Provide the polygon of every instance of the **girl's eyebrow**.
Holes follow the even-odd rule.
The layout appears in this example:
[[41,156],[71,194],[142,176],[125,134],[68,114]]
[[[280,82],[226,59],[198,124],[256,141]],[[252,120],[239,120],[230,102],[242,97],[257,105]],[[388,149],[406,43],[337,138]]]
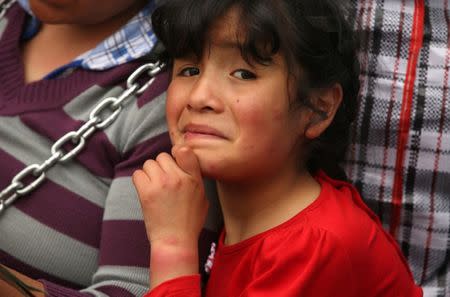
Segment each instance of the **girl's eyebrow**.
[[216,39],[211,41],[211,45],[226,49],[229,48],[233,49],[242,47],[241,46],[241,44],[235,40],[231,40],[227,38],[219,38],[221,39]]

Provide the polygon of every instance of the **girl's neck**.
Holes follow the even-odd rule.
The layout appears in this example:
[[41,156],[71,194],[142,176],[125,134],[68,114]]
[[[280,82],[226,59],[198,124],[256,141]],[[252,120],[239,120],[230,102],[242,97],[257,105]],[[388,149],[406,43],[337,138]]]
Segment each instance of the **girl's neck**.
[[237,243],[277,226],[287,221],[309,205],[319,196],[320,190],[320,184],[306,171],[299,174],[283,174],[279,172],[272,177],[244,183],[232,183],[218,182],[217,187],[224,217],[226,232],[225,244],[228,245]]

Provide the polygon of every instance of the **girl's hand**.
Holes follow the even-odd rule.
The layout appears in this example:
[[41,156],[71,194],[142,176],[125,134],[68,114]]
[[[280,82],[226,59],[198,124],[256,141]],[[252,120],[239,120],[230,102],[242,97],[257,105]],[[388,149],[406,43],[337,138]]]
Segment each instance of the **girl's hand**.
[[185,146],[174,146],[172,150],[173,159],[168,153],[162,153],[154,160],[146,161],[142,170],[137,170],[133,175],[133,181],[138,193],[143,212],[147,235],[151,245],[151,261],[150,269],[152,288],[162,282],[175,277],[198,273],[198,238],[206,217],[208,206],[208,202],[205,195],[199,164],[197,158],[191,149]]

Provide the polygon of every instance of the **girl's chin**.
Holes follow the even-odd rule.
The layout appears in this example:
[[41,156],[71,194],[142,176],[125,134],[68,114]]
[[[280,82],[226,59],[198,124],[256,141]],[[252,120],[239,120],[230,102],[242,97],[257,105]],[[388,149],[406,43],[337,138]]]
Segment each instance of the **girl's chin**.
[[202,164],[200,164],[201,171],[202,177],[209,178],[207,179],[212,179],[219,182],[234,183],[241,183],[244,178],[244,176],[240,174],[238,175],[235,173],[237,172],[241,173],[237,170],[234,170],[230,173],[227,168],[227,170],[222,169],[213,167],[212,166],[208,167],[202,166]]

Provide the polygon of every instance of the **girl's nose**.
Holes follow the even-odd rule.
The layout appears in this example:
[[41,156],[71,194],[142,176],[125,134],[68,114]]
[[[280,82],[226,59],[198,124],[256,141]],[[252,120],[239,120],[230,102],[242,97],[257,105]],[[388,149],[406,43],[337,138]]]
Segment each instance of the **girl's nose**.
[[200,74],[197,81],[194,84],[189,95],[189,98],[187,108],[191,110],[202,112],[206,112],[210,111],[217,112],[221,112],[223,109],[223,102],[221,99],[219,88],[220,89],[218,80],[204,74]]

